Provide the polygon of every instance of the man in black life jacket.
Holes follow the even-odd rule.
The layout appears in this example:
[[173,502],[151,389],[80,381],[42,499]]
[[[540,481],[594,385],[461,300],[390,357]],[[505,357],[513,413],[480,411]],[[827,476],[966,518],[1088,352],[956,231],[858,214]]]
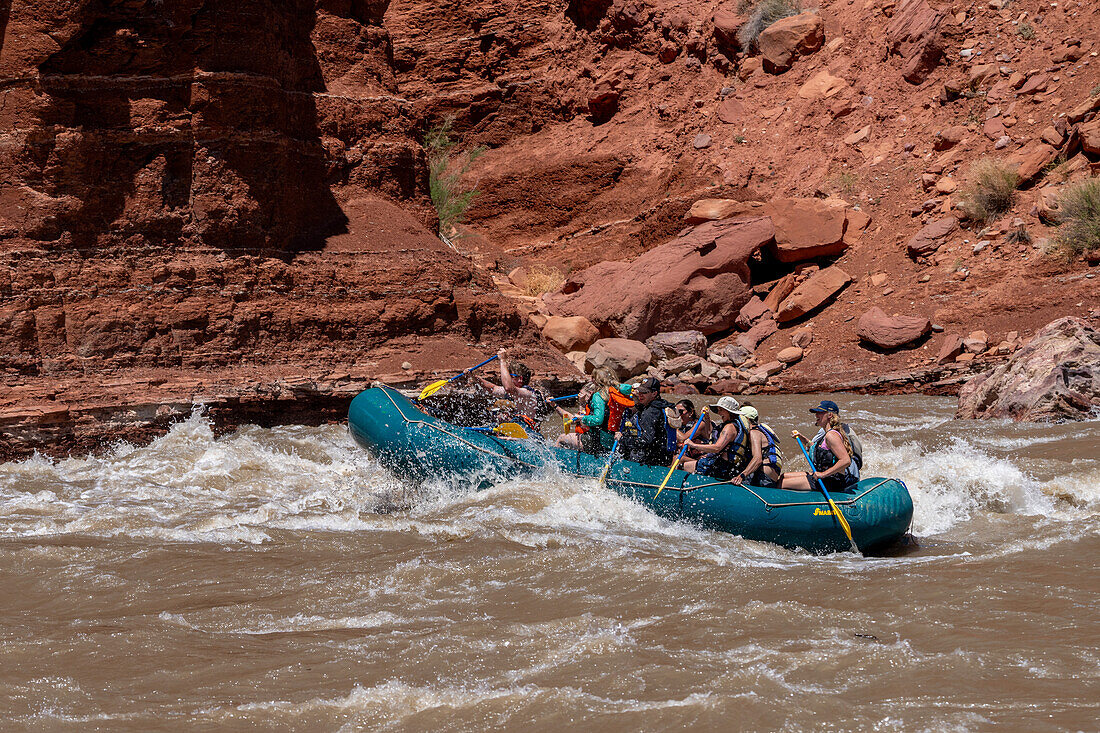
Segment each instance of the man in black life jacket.
[[675,446],[674,437],[670,442],[670,430],[664,410],[672,405],[660,397],[660,381],[650,376],[634,386],[632,394],[636,405],[626,411],[620,432],[614,437],[619,440],[623,456],[627,460],[649,465],[667,465],[672,459]]

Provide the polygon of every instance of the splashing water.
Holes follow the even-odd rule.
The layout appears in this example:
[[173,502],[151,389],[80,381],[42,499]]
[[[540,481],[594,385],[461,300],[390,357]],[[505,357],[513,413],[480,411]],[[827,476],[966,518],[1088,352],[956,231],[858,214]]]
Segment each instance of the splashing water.
[[[216,438],[206,417],[196,413],[147,446],[118,445],[102,455],[53,460],[41,457],[0,465],[0,534],[7,613],[0,616],[0,711],[13,727],[54,730],[102,727],[142,730],[176,727],[350,729],[559,729],[567,725],[614,730],[693,728],[819,730],[824,719],[839,730],[966,730],[1000,724],[1043,730],[1093,728],[1100,689],[1094,608],[1100,599],[1100,423],[1048,426],[953,422],[950,402],[931,397],[838,397],[866,445],[865,475],[900,476],[913,494],[921,549],[894,557],[867,559],[845,554],[817,557],[665,520],[608,490],[548,471],[471,493],[441,482],[413,487],[391,475],[351,442],[343,426],[247,428]],[[805,409],[817,396],[754,398],[771,426],[808,426]]]

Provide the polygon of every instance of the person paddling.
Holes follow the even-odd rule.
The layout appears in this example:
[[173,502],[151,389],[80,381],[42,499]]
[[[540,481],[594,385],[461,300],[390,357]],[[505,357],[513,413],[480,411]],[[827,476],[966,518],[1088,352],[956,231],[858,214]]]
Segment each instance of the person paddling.
[[759,411],[751,405],[746,404],[741,407],[738,414],[748,420],[751,426],[750,433],[750,457],[748,463],[742,471],[731,478],[731,482],[739,485],[747,480],[750,485],[768,488],[776,487],[782,473],[783,456],[779,446],[779,438],[767,424],[759,422]]
[[[632,393],[632,385],[619,382],[613,370],[607,367],[600,367],[593,372],[593,382],[586,398],[578,400],[584,407],[585,414],[581,415],[569,412],[555,405],[556,412],[574,425],[574,432],[566,434],[559,438],[558,445],[596,454],[610,450],[614,440],[613,434],[619,428],[623,415],[634,403],[629,397]],[[587,394],[582,389],[582,398]]]
[[529,386],[534,373],[524,364],[519,362],[511,363],[507,357],[506,349],[499,349],[498,354],[501,384],[498,385],[484,378],[468,369],[462,373],[470,378],[495,397],[511,399],[514,404],[514,411],[529,427],[536,428],[539,414],[546,402],[545,397]]
[[740,405],[733,397],[724,396],[710,409],[716,412],[722,420],[722,427],[714,443],[701,443],[693,440],[685,441],[685,446],[702,454],[699,459],[685,461],[682,467],[685,471],[727,480],[743,469],[747,462],[750,426],[748,422],[740,413]]
[[[819,490],[815,480],[821,479],[828,491],[844,491],[859,481],[859,465],[862,460],[861,451],[854,451],[853,440],[839,418],[839,407],[834,401],[824,400],[809,410],[816,415],[816,424],[819,430],[811,442],[810,457],[813,463],[811,472],[793,472],[782,474],[779,488],[804,491]],[[795,430],[792,435],[797,441],[801,437]]]
[[[680,424],[677,428],[677,442],[680,446],[687,440],[693,427],[698,420],[698,415],[694,404],[689,399],[681,399],[674,407],[677,418]],[[696,443],[711,443],[714,438],[714,426],[709,412],[705,413],[693,439]],[[697,458],[702,454],[688,450],[687,455],[693,458]]]

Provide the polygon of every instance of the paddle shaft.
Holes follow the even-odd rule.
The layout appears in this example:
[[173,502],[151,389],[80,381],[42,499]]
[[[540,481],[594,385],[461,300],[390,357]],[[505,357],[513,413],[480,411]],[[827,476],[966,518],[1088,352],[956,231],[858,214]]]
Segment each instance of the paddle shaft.
[[598,483],[601,487],[605,485],[608,474],[614,460],[615,453],[619,444],[619,440],[617,437],[613,443],[609,457],[600,475]]
[[548,402],[555,402],[566,401],[578,397],[579,393],[578,394],[568,395],[549,399]]
[[[422,400],[433,394],[440,389],[466,374],[468,372],[463,372],[443,381],[434,383],[423,390],[418,399]],[[470,369],[471,372],[480,368],[500,357],[495,354],[494,355]]]
[[687,450],[687,442],[692,440],[697,430],[700,426],[706,413],[706,408],[704,407],[701,412],[699,417],[691,432],[686,440],[684,445],[681,449],[672,463],[669,470],[661,484],[657,493],[654,498],[655,500],[667,484],[679,462]]
[[[850,543],[852,551],[858,554],[862,554],[859,549],[854,540],[849,524],[832,498],[826,488],[822,479],[815,476],[817,482],[819,487],[826,498],[834,514],[838,520],[846,536]],[[801,439],[802,435],[796,434],[796,441],[800,448],[808,463],[810,470],[807,475],[815,474],[814,465],[812,460]]]

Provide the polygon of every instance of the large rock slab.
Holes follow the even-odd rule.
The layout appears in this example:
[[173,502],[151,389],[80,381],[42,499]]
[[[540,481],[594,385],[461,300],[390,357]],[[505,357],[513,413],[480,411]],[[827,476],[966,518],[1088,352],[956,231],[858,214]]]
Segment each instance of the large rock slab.
[[902,57],[902,77],[911,84],[919,84],[926,80],[943,58],[944,46],[940,28],[946,16],[946,11],[932,9],[926,0],[902,0],[895,9],[887,30],[888,53]]
[[686,331],[680,331],[659,333],[646,339],[645,344],[657,359],[670,359],[687,354],[694,354],[701,357],[706,357],[708,344],[705,336],[701,331],[690,330]]
[[839,292],[851,281],[851,277],[838,267],[832,266],[817,272],[796,288],[780,305],[777,314],[777,321],[784,322],[797,319],[815,310]]
[[754,351],[761,342],[776,332],[778,328],[776,321],[771,318],[761,320],[744,333],[740,334],[737,338],[737,346],[750,351]]
[[825,34],[825,22],[817,13],[805,12],[800,14],[781,19],[766,28],[759,36],[757,43],[761,53],[764,69],[770,73],[781,73],[789,69],[797,56],[807,56],[820,49],[824,42]]
[[579,316],[568,317],[550,316],[542,329],[542,336],[564,352],[581,351],[587,350],[600,336],[598,329],[586,318]]
[[907,249],[909,256],[915,258],[929,255],[936,251],[958,227],[958,220],[953,217],[947,217],[932,222],[925,226],[908,242]]
[[1100,331],[1076,317],[1065,317],[1047,325],[1006,362],[970,380],[961,388],[956,418],[1010,418],[1014,420],[1045,422],[1090,419],[1100,408]]
[[813,198],[777,199],[770,201],[766,208],[775,228],[775,239],[772,248],[777,259],[785,263],[794,263],[819,257],[840,255],[847,247],[844,238],[847,206],[837,200],[824,200]]
[[643,340],[658,332],[694,329],[707,335],[732,329],[740,309],[751,298],[749,260],[752,255],[774,239],[774,228],[768,217],[706,222],[628,262],[617,261],[600,263],[571,276],[559,292],[544,297],[551,314],[566,316],[585,316],[603,332],[626,338]]
[[927,317],[915,316],[888,316],[880,307],[874,307],[862,315],[858,323],[858,336],[863,341],[883,349],[894,349],[915,342],[931,333],[931,322]]
[[684,217],[685,221],[690,224],[700,224],[705,222],[726,219],[749,218],[766,214],[763,203],[754,201],[745,202],[729,199],[700,199],[692,205]]
[[605,338],[597,341],[588,349],[585,359],[586,370],[590,372],[598,368],[605,367],[611,368],[620,380],[625,380],[645,372],[652,359],[652,354],[645,344],[635,340],[619,338]]

